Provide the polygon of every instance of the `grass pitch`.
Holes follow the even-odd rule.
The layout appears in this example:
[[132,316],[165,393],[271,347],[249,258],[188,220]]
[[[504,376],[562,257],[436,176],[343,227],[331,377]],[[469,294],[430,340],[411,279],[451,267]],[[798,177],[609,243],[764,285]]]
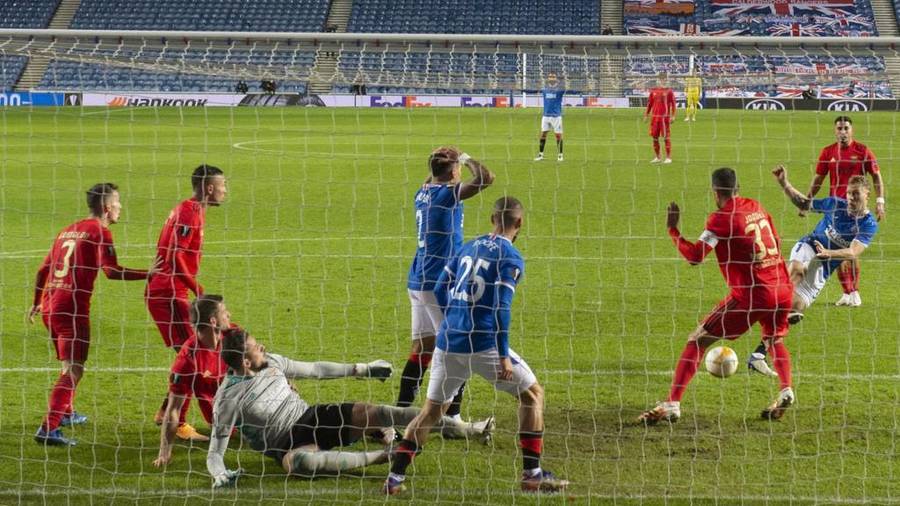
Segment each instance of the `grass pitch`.
[[[386,503],[377,493],[387,465],[333,479],[285,478],[279,466],[233,441],[226,463],[247,471],[237,489],[212,493],[205,467],[206,445],[179,445],[166,473],[152,467],[160,433],[151,420],[163,394],[173,353],[165,348],[142,302],[142,284],[99,280],[93,300],[91,357],[76,399],[77,409],[91,417],[88,425],[66,432],[80,442],[72,449],[43,448],[32,441],[58,368],[44,328],[24,324],[37,268],[58,229],[85,215],[84,190],[100,180],[119,183],[124,207],[123,221],[112,228],[123,265],[147,267],[161,226],[172,206],[190,195],[189,172],[202,161],[223,167],[229,179],[228,203],[208,213],[200,281],[210,293],[223,293],[235,318],[274,351],[303,360],[359,361],[385,357],[401,370],[409,348],[409,306],[404,282],[416,241],[412,196],[427,174],[426,159],[432,147],[453,143],[487,164],[498,175],[494,186],[466,204],[465,237],[489,231],[490,204],[504,193],[521,198],[529,213],[518,245],[526,258],[526,274],[514,301],[511,344],[532,366],[547,392],[544,466],[573,481],[566,497],[536,498],[517,494],[516,403],[478,379],[471,382],[464,407],[465,417],[498,416],[498,430],[491,445],[432,439],[411,473],[411,490],[398,502],[453,504],[620,503],[886,503],[899,501],[900,359],[900,236],[893,207],[862,263],[862,308],[834,308],[840,289],[834,279],[790,336],[798,404],[782,422],[759,421],[759,411],[777,393],[777,381],[743,373],[722,381],[700,371],[684,399],[682,421],[649,429],[630,425],[638,413],[666,395],[672,369],[689,331],[727,291],[714,259],[692,268],[680,259],[665,232],[665,205],[673,199],[682,205],[684,235],[696,238],[714,204],[708,185],[709,171],[724,164],[737,169],[743,195],[760,199],[774,217],[784,253],[815,224],[815,218],[799,218],[768,172],[777,163],[787,163],[794,184],[805,189],[820,148],[832,142],[832,113],[703,111],[696,123],[675,122],[673,165],[650,165],[651,147],[638,110],[566,110],[566,161],[557,164],[551,136],[545,162],[533,163],[540,112],[536,110],[117,109],[64,108],[0,110],[0,298],[0,503],[186,503],[284,501],[300,504]],[[855,115],[856,136],[879,155],[890,202],[896,186],[893,170],[900,155],[897,116],[888,112]],[[352,400],[393,403],[400,382],[396,377],[384,383],[350,380],[296,382],[299,391],[310,403]],[[759,340],[757,329],[732,345],[743,360]],[[191,420],[205,429],[195,406]]]

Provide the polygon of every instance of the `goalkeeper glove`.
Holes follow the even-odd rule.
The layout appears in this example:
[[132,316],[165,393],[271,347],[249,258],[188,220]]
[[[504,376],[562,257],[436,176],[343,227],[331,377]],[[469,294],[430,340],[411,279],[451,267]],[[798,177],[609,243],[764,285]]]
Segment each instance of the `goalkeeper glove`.
[[242,473],[242,469],[238,469],[233,471],[228,470],[214,477],[213,488],[223,488],[233,486],[236,484],[237,479]]
[[384,360],[377,360],[366,364],[362,363],[356,364],[356,376],[363,378],[375,378],[380,380],[383,382],[391,376],[393,371],[392,364]]

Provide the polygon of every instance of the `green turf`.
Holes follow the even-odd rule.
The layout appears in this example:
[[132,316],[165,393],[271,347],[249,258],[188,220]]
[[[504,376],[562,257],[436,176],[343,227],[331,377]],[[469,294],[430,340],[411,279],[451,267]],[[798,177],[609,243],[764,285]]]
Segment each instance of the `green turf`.
[[[44,328],[24,325],[35,272],[56,231],[85,214],[84,189],[107,179],[120,185],[125,215],[113,230],[122,264],[141,268],[150,262],[157,234],[171,207],[189,195],[189,173],[200,161],[222,166],[229,177],[228,203],[208,212],[201,280],[207,291],[224,293],[235,318],[276,352],[305,360],[361,361],[384,357],[401,369],[409,349],[409,309],[404,277],[416,242],[412,195],[426,175],[426,157],[433,147],[454,143],[497,173],[495,186],[466,204],[466,238],[488,231],[490,203],[504,193],[520,197],[529,211],[519,245],[528,267],[514,303],[512,346],[526,358],[547,390],[545,466],[573,481],[568,502],[677,503],[900,502],[900,408],[900,293],[898,289],[900,240],[893,209],[863,261],[862,308],[834,308],[840,287],[833,280],[790,337],[799,404],[781,423],[758,421],[759,410],[777,393],[777,382],[741,373],[723,382],[700,372],[684,398],[682,422],[648,429],[630,425],[638,413],[666,395],[672,369],[689,330],[727,291],[714,260],[693,268],[680,259],[665,233],[665,205],[672,199],[682,204],[684,235],[696,238],[714,204],[707,186],[710,169],[727,164],[737,169],[744,195],[760,199],[775,219],[786,252],[816,221],[799,218],[768,173],[775,163],[785,162],[796,185],[806,188],[819,148],[832,141],[831,114],[774,112],[704,111],[696,123],[674,125],[675,164],[650,166],[651,148],[638,110],[567,110],[566,161],[534,163],[538,110],[115,109],[0,110],[0,298],[0,503],[210,503],[213,499],[328,504],[384,502],[377,494],[386,465],[335,480],[286,479],[277,466],[234,442],[225,462],[248,472],[238,489],[212,495],[205,467],[205,446],[180,446],[166,473],[152,467],[160,434],[151,421],[163,393],[172,353],[164,348],[143,304],[141,284],[99,281],[93,299],[91,365],[78,392],[76,408],[92,417],[88,426],[68,431],[80,444],[70,450],[40,447],[30,439],[43,414],[56,365]],[[415,465],[407,498],[412,502],[499,504],[566,503],[564,498],[534,499],[514,493],[520,464],[516,454],[514,399],[497,395],[481,380],[472,380],[464,409],[465,417],[498,416],[498,432],[491,446],[433,439]],[[880,156],[890,198],[896,187],[893,171],[900,148],[896,114],[856,114],[856,135]],[[356,400],[391,403],[400,380],[383,383],[350,380],[296,383],[309,402]],[[757,330],[733,344],[742,359],[757,344]],[[203,428],[196,407],[191,418]]]

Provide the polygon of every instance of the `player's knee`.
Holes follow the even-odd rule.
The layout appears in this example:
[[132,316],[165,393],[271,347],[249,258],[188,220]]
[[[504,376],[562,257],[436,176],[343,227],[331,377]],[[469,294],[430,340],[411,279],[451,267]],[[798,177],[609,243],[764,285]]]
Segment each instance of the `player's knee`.
[[543,404],[544,394],[544,388],[538,383],[536,382],[520,394],[520,400],[524,406],[539,406]]
[[314,445],[309,445],[292,450],[286,453],[282,459],[282,467],[288,474],[305,473],[313,472],[317,469],[312,469],[308,464],[310,454],[319,449]]
[[77,383],[82,378],[84,370],[84,364],[76,362],[66,361],[63,364],[63,372],[71,376],[73,380]]

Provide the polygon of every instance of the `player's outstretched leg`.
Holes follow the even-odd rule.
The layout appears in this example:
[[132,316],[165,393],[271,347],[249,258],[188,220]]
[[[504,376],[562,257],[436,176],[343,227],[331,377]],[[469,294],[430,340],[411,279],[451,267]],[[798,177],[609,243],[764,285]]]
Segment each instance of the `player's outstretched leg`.
[[667,401],[658,403],[655,407],[642,413],[637,419],[638,424],[653,425],[661,421],[676,422],[680,417],[680,402],[688,385],[698,369],[700,361],[708,347],[720,338],[710,335],[701,325],[690,335],[676,367]]
[[790,354],[783,342],[783,338],[768,338],[769,345],[768,349],[772,356],[773,366],[779,377],[781,390],[776,398],[768,407],[763,410],[761,415],[763,419],[775,420],[780,419],[784,414],[795,402],[795,397],[792,387],[792,381],[791,358]]
[[755,350],[750,355],[748,359],[748,368],[751,373],[756,372],[768,376],[774,377],[778,376],[776,372],[771,369],[766,361],[767,349],[765,342],[762,340]]
[[459,390],[451,402],[446,412],[446,416],[462,421],[461,414],[461,406],[466,386],[466,383],[463,383]]
[[544,156],[543,156],[546,140],[546,138],[548,131],[542,131],[539,142],[539,154],[535,157],[534,161],[539,161],[543,160]]
[[[422,410],[408,424],[404,436],[393,453],[391,469],[388,477],[383,484],[382,492],[387,495],[395,495],[405,491],[406,470],[419,453],[427,440],[428,434],[441,418],[447,405],[441,405],[427,398]],[[390,421],[397,420],[391,416]],[[413,409],[411,408],[394,408],[398,409]]]
[[544,428],[543,411],[544,391],[541,385],[535,382],[526,390],[519,394],[519,445],[522,451],[523,459],[523,472],[521,482],[521,489],[526,492],[535,493],[553,493],[563,491],[570,483],[566,480],[557,478],[552,472],[541,468],[540,461],[543,445],[543,432]]
[[841,306],[857,307],[861,305],[861,298],[858,291],[859,272],[859,261],[844,260],[838,270],[838,275],[843,291],[841,298],[835,304]]

